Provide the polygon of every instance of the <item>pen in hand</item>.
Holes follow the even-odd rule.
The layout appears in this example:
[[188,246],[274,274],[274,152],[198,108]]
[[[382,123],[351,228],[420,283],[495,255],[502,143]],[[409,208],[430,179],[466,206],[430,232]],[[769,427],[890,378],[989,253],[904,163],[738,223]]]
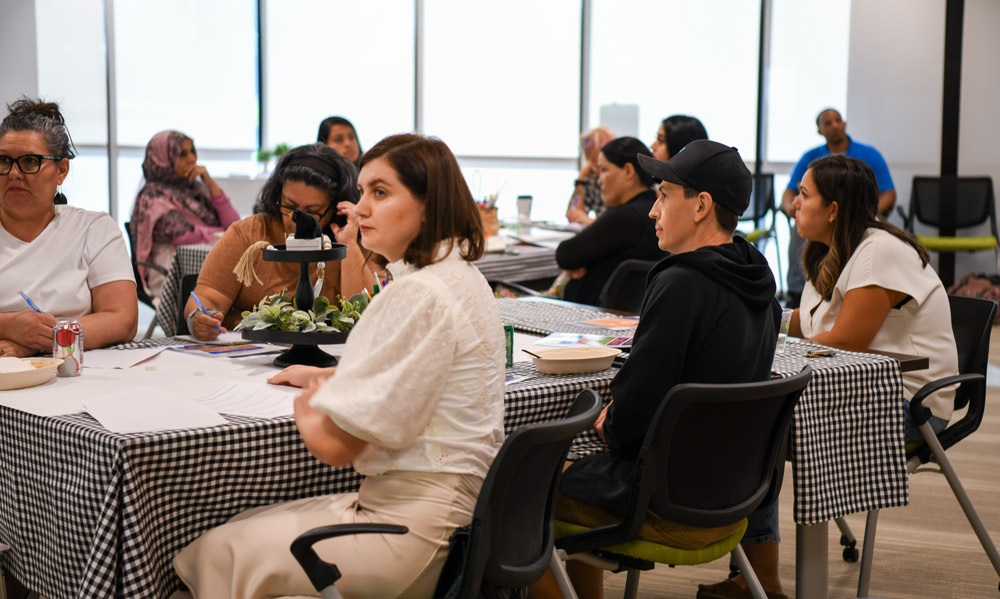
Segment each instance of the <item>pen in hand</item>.
[[[210,317],[213,315],[208,311],[204,305],[195,293],[191,290],[190,296],[193,298],[201,312]],[[222,329],[217,325],[215,325],[215,329],[222,335]],[[190,334],[195,334],[192,330]]]
[[18,293],[31,309],[39,313],[44,313],[34,301],[22,291],[19,291]]

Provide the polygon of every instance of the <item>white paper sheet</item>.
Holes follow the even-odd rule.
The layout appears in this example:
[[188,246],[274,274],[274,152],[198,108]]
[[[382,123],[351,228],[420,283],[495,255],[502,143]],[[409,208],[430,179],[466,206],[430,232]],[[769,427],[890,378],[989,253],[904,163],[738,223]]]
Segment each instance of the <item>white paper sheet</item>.
[[156,387],[140,386],[98,397],[91,397],[84,400],[83,407],[89,413],[111,432],[124,433],[147,432],[216,426],[228,423],[217,411]]
[[234,382],[223,385],[208,395],[194,399],[198,403],[220,413],[269,418],[275,418],[293,415],[294,399],[303,390],[290,387],[271,385],[261,382]]
[[154,356],[167,349],[169,345],[150,348],[136,349],[108,349],[86,350],[84,354],[83,365],[84,369],[122,369],[129,368]]

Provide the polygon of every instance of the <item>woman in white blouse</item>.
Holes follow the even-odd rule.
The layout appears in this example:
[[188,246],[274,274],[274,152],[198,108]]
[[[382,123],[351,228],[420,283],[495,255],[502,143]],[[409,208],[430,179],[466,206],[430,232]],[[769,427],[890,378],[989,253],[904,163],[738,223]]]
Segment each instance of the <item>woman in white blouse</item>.
[[[789,335],[808,338],[817,343],[879,350],[929,357],[929,368],[903,374],[904,397],[908,400],[926,382],[958,373],[957,354],[946,291],[928,261],[928,252],[905,232],[877,218],[878,186],[872,169],[862,161],[835,154],[814,161],[804,175],[793,203],[798,232],[806,241],[802,259],[806,282],[799,308],[793,312]],[[758,576],[765,572],[777,582],[778,560],[778,502],[750,514],[750,528],[775,541],[755,544],[747,556]],[[924,403],[933,413],[928,422],[936,433],[946,427],[953,409],[954,388],[931,395]],[[749,596],[741,576],[713,585],[700,585],[698,599]],[[904,437],[907,442],[922,439],[907,408],[904,412]],[[767,596],[785,597],[776,591]]]
[[307,499],[249,510],[201,536],[175,558],[175,568],[196,597],[259,597],[317,594],[287,548],[296,536],[312,527],[340,523],[392,523],[410,527],[406,535],[363,535],[333,538],[315,546],[322,558],[337,563],[344,576],[337,586],[346,597],[430,597],[443,564],[453,530],[470,522],[480,486],[503,439],[504,340],[499,315],[490,287],[471,262],[482,255],[484,238],[477,208],[453,155],[443,142],[413,134],[388,137],[364,155],[359,181],[362,195],[355,212],[365,248],[387,257],[394,282],[375,297],[349,338],[339,366],[316,377],[316,370],[294,368],[271,378],[274,383],[300,383],[313,378],[295,404],[296,424],[310,453],[331,466],[352,465],[366,477],[358,492]]
[[[863,161],[843,156],[828,156],[812,163],[803,178],[793,204],[799,233],[807,242],[802,258],[807,281],[799,308],[792,315],[790,334],[805,337],[817,342],[929,357],[929,368],[903,374],[904,396],[908,399],[925,383],[958,373],[957,351],[951,324],[949,300],[939,277],[929,264],[927,251],[902,230],[877,219],[878,190],[872,170]],[[944,428],[953,411],[954,388],[934,394],[923,403],[932,411],[931,426],[936,432]],[[906,441],[922,440],[906,409]]]

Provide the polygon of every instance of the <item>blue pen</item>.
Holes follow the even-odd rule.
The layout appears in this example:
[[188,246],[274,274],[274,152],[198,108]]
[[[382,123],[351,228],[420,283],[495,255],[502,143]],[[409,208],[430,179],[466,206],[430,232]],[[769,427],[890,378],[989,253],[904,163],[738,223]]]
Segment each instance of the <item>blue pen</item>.
[[44,311],[38,307],[38,305],[29,297],[22,291],[17,292],[22,298],[29,306],[30,308],[39,313],[44,313]]
[[[190,295],[195,301],[199,308],[201,312],[210,317],[212,316],[195,293],[191,291]],[[222,335],[222,331],[220,327],[216,325],[215,327],[218,332]],[[193,334],[193,330],[191,333]]]

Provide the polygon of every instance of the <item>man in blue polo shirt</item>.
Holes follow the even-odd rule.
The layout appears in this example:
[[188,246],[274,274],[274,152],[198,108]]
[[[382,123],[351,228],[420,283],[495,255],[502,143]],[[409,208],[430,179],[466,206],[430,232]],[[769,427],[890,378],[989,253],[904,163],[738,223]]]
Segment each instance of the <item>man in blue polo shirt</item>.
[[[819,113],[816,120],[819,134],[826,138],[826,143],[808,151],[800,158],[792,173],[787,187],[782,196],[781,208],[791,221],[794,217],[795,210],[792,203],[798,192],[798,186],[810,164],[816,159],[834,154],[840,154],[859,159],[869,165],[875,173],[879,189],[878,213],[884,217],[888,216],[896,200],[896,191],[886,163],[881,154],[873,147],[851,139],[846,133],[846,123],[836,109],[828,108]],[[805,242],[798,234],[794,224],[790,221],[789,266],[787,279],[788,289],[788,307],[797,307],[805,281],[801,266],[801,253]]]

